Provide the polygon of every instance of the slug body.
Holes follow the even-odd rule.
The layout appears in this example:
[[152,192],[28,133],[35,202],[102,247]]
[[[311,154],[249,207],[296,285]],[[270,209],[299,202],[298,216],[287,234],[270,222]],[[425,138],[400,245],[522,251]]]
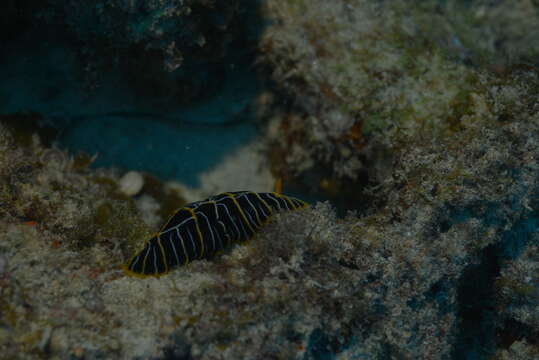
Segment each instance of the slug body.
[[266,224],[271,215],[280,211],[290,211],[308,207],[307,203],[301,200],[274,192],[262,193],[247,191],[222,193],[204,200],[191,203],[176,211],[158,233],[147,240],[142,250],[135,255],[123,268],[128,275],[140,277],[157,276],[164,275],[174,268],[188,263],[193,260],[205,258],[226,248],[236,242],[243,242],[251,239],[261,227]]

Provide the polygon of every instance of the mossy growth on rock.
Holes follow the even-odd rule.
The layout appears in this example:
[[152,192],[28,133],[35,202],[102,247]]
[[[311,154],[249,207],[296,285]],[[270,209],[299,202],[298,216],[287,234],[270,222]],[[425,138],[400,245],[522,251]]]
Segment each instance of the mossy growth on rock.
[[[211,259],[195,261],[160,278],[141,279],[124,276],[117,267],[149,231],[135,205],[140,201],[118,193],[114,171],[73,167],[69,156],[59,150],[42,147],[35,136],[24,146],[15,143],[5,131],[0,131],[0,326],[0,349],[5,357],[47,358],[123,358],[264,359],[361,358],[380,359],[531,358],[539,354],[536,288],[539,181],[539,75],[533,68],[509,66],[503,71],[487,72],[453,60],[433,40],[411,45],[412,35],[394,30],[413,26],[413,17],[402,19],[388,2],[269,1],[267,9],[283,18],[271,30],[280,32],[265,49],[283,86],[298,98],[292,113],[286,111],[272,131],[276,142],[282,141],[287,165],[305,159],[307,166],[340,169],[336,177],[353,177],[363,168],[377,181],[377,187],[366,190],[373,200],[367,216],[351,213],[339,219],[329,203],[315,203],[310,209],[277,215],[254,239]],[[339,67],[334,55],[353,34],[365,43],[349,52],[361,60],[341,56],[356,67]],[[359,124],[378,115],[381,120],[365,132]],[[295,41],[309,47],[286,47]],[[147,189],[155,198],[161,192]]]
[[[322,189],[323,181],[312,183],[313,174],[328,172],[336,179],[353,179],[361,186],[383,183],[389,174],[402,145],[411,142],[419,144],[461,138],[463,128],[499,118],[491,93],[498,86],[512,82],[514,70],[521,62],[538,57],[539,43],[535,37],[528,42],[513,42],[505,41],[516,34],[526,34],[539,25],[538,5],[528,1],[518,1],[510,6],[505,2],[489,5],[482,2],[447,1],[442,4],[436,1],[417,2],[405,1],[270,1],[265,3],[265,15],[274,20],[264,33],[261,42],[261,60],[268,65],[278,89],[289,94],[291,100],[285,108],[270,115],[270,141],[276,154],[275,172],[287,175],[299,175],[313,189]],[[530,12],[523,24],[510,21],[524,10],[529,8]],[[490,77],[479,67],[496,71],[498,76]],[[482,35],[477,23],[485,24]],[[503,58],[503,66],[494,63]],[[525,95],[533,98],[533,91]],[[368,180],[361,178],[367,172]]]
[[[527,277],[503,265],[497,253],[523,254],[526,265],[537,241],[537,203],[539,187],[539,119],[536,93],[538,74],[518,70],[501,79],[481,74],[480,78],[490,97],[477,103],[475,111],[490,114],[486,121],[474,121],[460,128],[458,137],[420,143],[411,141],[400,144],[391,175],[373,196],[385,199],[385,206],[363,217],[351,214],[339,220],[329,203],[317,203],[310,209],[277,215],[254,239],[210,260],[196,261],[158,279],[129,278],[117,268],[149,232],[134,204],[137,200],[118,193],[117,176],[111,170],[73,169],[71,158],[60,150],[43,148],[35,137],[30,147],[17,145],[6,131],[0,132],[0,175],[3,179],[0,230],[0,287],[2,309],[0,346],[6,355],[23,354],[29,358],[83,356],[90,358],[105,357],[163,357],[172,353],[199,359],[228,358],[271,358],[282,359],[314,357],[321,353],[345,359],[360,356],[446,359],[466,351],[462,344],[486,326],[497,326],[500,336],[494,330],[483,333],[475,342],[483,357],[537,353],[531,335],[537,332],[533,318],[534,292],[518,293],[532,285]],[[509,304],[524,300],[528,302],[515,313],[508,309],[495,315],[481,304]],[[485,317],[470,329],[461,324],[471,324],[467,309],[471,306]],[[473,291],[475,278],[485,284],[478,292]],[[486,303],[482,294],[492,294]]]

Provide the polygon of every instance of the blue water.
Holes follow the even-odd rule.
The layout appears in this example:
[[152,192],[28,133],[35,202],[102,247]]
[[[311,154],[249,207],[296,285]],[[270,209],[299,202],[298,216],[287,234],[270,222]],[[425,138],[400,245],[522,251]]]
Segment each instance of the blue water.
[[165,97],[154,96],[146,97],[134,91],[129,87],[123,74],[112,72],[104,74],[98,89],[87,91],[82,82],[74,51],[64,44],[42,42],[30,47],[21,42],[10,46],[8,53],[18,54],[17,61],[12,61],[6,56],[0,64],[0,76],[4,81],[0,82],[0,112],[4,114],[24,112],[33,112],[41,114],[43,123],[57,129],[60,135],[56,140],[58,146],[74,153],[82,151],[97,156],[94,167],[116,167],[147,171],[165,179],[177,179],[191,186],[196,186],[198,175],[219,163],[226,154],[247,143],[257,134],[249,106],[257,94],[258,88],[256,75],[245,64],[232,62],[226,66],[222,81],[212,94],[197,101],[181,104]]
[[93,166],[113,166],[148,171],[166,179],[178,179],[187,184],[193,186],[197,185],[197,175],[215,166],[225,154],[245,143],[256,134],[255,128],[249,124],[242,124],[235,126],[218,128],[190,128],[148,119],[130,119],[110,117],[96,118],[78,122],[67,128],[61,138],[61,144],[71,149],[83,150],[89,153],[97,153],[98,157]]

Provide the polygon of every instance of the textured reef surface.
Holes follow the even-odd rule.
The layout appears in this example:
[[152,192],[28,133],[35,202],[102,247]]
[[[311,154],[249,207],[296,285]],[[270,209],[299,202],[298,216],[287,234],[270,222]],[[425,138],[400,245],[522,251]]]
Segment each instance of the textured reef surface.
[[[539,54],[539,4],[530,0],[487,2],[454,1],[434,2],[343,0],[261,0],[258,19],[267,25],[256,40],[259,71],[267,86],[250,107],[261,131],[256,139],[224,154],[218,166],[197,175],[198,188],[123,166],[95,167],[95,157],[63,151],[43,129],[39,135],[16,126],[38,115],[17,112],[13,100],[1,99],[0,133],[0,356],[9,359],[339,359],[539,359],[539,72],[533,62]],[[120,63],[136,48],[162,77],[160,89],[197,95],[198,73],[191,79],[187,66],[227,45],[211,36],[242,36],[225,26],[241,19],[241,1],[100,1],[86,13],[75,1],[48,1],[41,21],[62,23],[83,48],[113,49],[110,56]],[[207,260],[195,261],[162,277],[142,279],[126,276],[120,268],[179,206],[226,190],[270,191],[274,178],[284,179],[286,188],[331,201],[312,201],[311,208],[277,215],[254,239]],[[104,71],[103,59],[88,57],[97,75]],[[139,78],[129,88],[141,90],[151,80]],[[51,113],[40,107],[39,118],[49,121]],[[203,49],[190,59],[193,44]],[[31,21],[22,8],[17,19]],[[153,125],[158,128],[170,123],[160,120]],[[131,58],[133,69],[143,64]],[[177,48],[167,52],[175,38]]]

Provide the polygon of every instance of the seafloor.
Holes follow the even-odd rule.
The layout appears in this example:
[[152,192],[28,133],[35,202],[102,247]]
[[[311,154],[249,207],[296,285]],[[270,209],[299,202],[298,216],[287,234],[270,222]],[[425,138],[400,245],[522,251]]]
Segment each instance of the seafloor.
[[[79,1],[69,0],[26,1],[6,0],[0,16],[0,73],[4,79],[0,85],[0,359],[359,359],[408,359],[539,360],[539,2],[531,0],[492,1],[258,0]],[[254,239],[208,259],[193,262],[158,278],[128,277],[120,268],[178,207],[220,192],[241,190],[272,191],[275,181],[312,204],[308,209],[276,214]]]

